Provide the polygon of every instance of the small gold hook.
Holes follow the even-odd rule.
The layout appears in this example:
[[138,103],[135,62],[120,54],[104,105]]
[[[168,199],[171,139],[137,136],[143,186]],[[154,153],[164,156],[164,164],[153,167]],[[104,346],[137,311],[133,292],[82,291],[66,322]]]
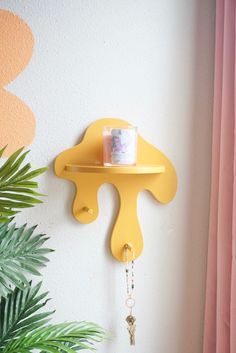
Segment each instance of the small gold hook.
[[129,250],[132,254],[132,260],[134,260],[135,254],[134,249],[132,244],[128,243],[127,242],[124,246],[124,250],[125,262],[128,263],[128,252]]
[[86,206],[84,208],[83,206],[83,211],[87,212],[88,214],[93,215],[94,211],[93,209]]
[[132,248],[132,245],[128,243],[127,242],[124,246],[125,251],[126,250],[130,250],[131,252]]

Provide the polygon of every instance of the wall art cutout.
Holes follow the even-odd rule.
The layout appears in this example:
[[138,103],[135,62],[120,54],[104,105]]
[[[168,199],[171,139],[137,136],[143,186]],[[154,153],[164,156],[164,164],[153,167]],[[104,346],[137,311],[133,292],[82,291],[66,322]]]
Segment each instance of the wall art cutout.
[[34,138],[35,132],[35,119],[33,114],[29,107],[19,98],[7,91],[4,87],[16,78],[25,68],[29,62],[32,55],[34,42],[33,36],[30,28],[20,17],[6,10],[0,10],[0,73],[1,71],[0,80],[0,147],[7,145],[7,149],[5,151],[5,156],[9,156],[13,152],[19,148],[30,144]]

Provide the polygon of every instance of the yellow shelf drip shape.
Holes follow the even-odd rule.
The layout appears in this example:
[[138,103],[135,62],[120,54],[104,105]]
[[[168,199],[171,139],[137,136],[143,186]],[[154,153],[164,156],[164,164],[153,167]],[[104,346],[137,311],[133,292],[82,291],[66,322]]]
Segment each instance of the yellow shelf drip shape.
[[111,167],[103,166],[103,130],[104,126],[118,127],[126,127],[129,123],[119,119],[106,118],[94,122],[87,129],[81,143],[59,154],[55,161],[55,173],[58,177],[72,181],[76,187],[76,193],[73,204],[73,213],[76,219],[82,223],[89,223],[94,221],[97,217],[99,212],[97,198],[98,190],[103,183],[110,183],[114,185],[119,193],[120,201],[120,207],[118,215],[114,225],[111,237],[111,251],[114,257],[119,261],[124,261],[124,247],[128,244],[133,249],[129,253],[129,259],[136,258],[141,254],[143,247],[143,239],[137,216],[137,199],[138,193],[142,190],[148,190],[157,201],[164,204],[170,202],[175,195],[177,187],[177,179],[175,170],[172,164],[164,154],[146,141],[139,134],[138,139],[137,166],[113,166]]

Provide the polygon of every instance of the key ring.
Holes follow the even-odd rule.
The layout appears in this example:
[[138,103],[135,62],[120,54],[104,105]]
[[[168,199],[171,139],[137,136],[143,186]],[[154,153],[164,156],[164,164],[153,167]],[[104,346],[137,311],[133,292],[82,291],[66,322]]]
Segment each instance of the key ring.
[[136,302],[134,298],[130,297],[126,299],[125,303],[128,308],[131,309],[135,306]]

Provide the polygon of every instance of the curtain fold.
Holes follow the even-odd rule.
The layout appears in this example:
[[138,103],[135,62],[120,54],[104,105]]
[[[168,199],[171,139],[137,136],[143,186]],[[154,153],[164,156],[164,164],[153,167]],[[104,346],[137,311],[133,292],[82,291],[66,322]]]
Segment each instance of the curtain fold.
[[236,246],[235,242],[236,232],[236,183],[234,175],[236,170],[235,125],[235,16],[236,0],[216,0],[216,7],[215,65],[214,97],[213,120],[212,163],[212,176],[209,233],[207,278],[203,353],[236,353]]

